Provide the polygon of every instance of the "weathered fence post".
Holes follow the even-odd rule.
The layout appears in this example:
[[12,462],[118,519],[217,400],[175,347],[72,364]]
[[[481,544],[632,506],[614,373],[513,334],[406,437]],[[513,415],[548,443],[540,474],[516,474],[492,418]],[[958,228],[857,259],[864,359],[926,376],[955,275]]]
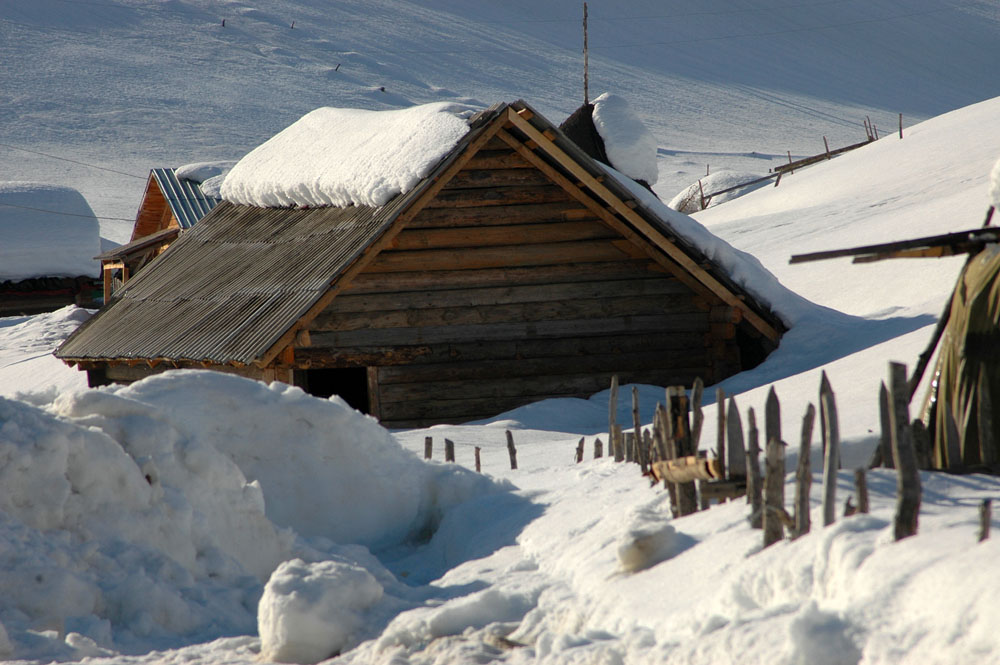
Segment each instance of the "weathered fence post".
[[717,417],[717,456],[724,478],[728,478],[727,468],[726,441],[726,421],[725,398],[725,391],[721,388],[717,388],[716,393]]
[[603,454],[603,444],[600,438],[596,438],[593,445],[593,455],[594,459],[602,458]]
[[822,503],[824,526],[829,526],[835,522],[837,473],[839,464],[839,425],[834,395],[826,376],[825,371],[822,376],[820,392],[823,447],[824,453],[823,482],[823,498]]
[[795,506],[795,532],[792,538],[797,538],[809,533],[811,528],[810,511],[810,494],[812,478],[811,469],[811,440],[815,417],[815,407],[810,403],[807,407],[802,426],[798,463],[796,473]]
[[897,471],[897,505],[894,523],[894,537],[896,541],[917,534],[921,496],[921,486],[909,421],[909,397],[906,378],[906,366],[900,363],[890,362],[890,389],[892,401],[890,412],[893,456]]
[[702,409],[702,403],[704,387],[703,381],[699,376],[693,383],[691,394],[692,417],[691,436],[692,445],[695,450],[699,449],[700,438],[703,426],[704,416]]
[[757,529],[762,528],[762,481],[759,462],[760,449],[758,439],[758,432],[754,408],[749,408],[748,413],[748,465],[749,469],[747,483],[748,488],[747,499],[751,506],[751,527]]
[[454,442],[446,438],[444,441],[445,445],[445,462],[455,462],[455,455]]
[[632,443],[628,448],[626,452],[627,461],[638,463],[641,467],[641,456],[639,452],[642,441],[642,435],[638,387],[633,385],[632,392],[632,408],[634,435]]
[[518,468],[517,463],[517,454],[512,434],[510,430],[506,430],[507,447],[508,449],[510,461],[510,466],[512,470],[516,470]]
[[636,461],[636,436],[634,432],[630,431],[624,434],[625,462],[632,463]]
[[481,472],[481,449],[478,445],[475,448],[475,468],[476,472]]
[[886,468],[895,468],[891,446],[891,428],[889,398],[889,393],[884,381],[880,384],[879,397],[880,429],[880,436],[879,445],[875,453],[869,466],[874,468],[880,465]]
[[857,510],[860,513],[865,514],[869,513],[869,501],[866,476],[866,468],[860,467],[855,470],[855,491],[858,503]]
[[576,449],[575,458],[576,463],[580,464],[583,460],[584,454],[585,438],[581,437]]
[[764,547],[767,547],[783,539],[784,531],[781,514],[784,510],[784,445],[781,439],[780,404],[772,386],[767,397],[765,411],[766,457],[764,487],[764,499],[765,507],[763,515]]
[[[667,389],[667,398],[670,403],[670,433],[674,442],[675,457],[683,457],[696,454],[692,447],[688,410],[688,401],[686,391],[682,385]],[[698,506],[696,485],[694,481],[679,483],[677,487],[678,499],[678,504],[681,516],[692,514],[698,510]]]
[[613,453],[615,462],[623,462],[625,458],[624,449],[625,447],[623,434],[621,425],[615,424],[612,429],[613,429],[612,442],[613,440]]
[[991,516],[991,499],[984,499],[981,504],[979,510],[980,524],[979,526],[978,541],[982,542],[988,539],[990,534]]
[[432,459],[433,441],[433,437],[427,436],[424,443],[424,459]]
[[[663,404],[657,403],[654,415],[653,440],[653,449],[658,460],[666,460],[673,459],[673,445],[669,438],[669,419],[666,409]],[[672,516],[680,517],[677,488],[675,484],[668,482],[665,478],[664,485],[669,494]]]
[[747,478],[747,466],[742,424],[738,408],[735,401],[735,397],[730,397],[726,423],[729,472],[729,480],[738,480]]
[[609,456],[616,455],[616,451],[618,445],[615,434],[619,385],[619,380],[617,374],[612,376],[609,394],[609,426],[608,430],[609,442],[608,452]]

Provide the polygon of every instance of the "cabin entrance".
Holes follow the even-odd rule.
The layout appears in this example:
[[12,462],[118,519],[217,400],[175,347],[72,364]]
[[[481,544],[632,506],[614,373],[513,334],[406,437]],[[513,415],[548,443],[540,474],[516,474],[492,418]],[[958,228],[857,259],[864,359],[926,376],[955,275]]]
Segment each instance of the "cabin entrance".
[[364,367],[354,368],[332,368],[301,370],[295,371],[295,384],[313,396],[327,398],[333,395],[338,395],[352,407],[366,414],[371,414],[371,406],[369,396],[368,368]]

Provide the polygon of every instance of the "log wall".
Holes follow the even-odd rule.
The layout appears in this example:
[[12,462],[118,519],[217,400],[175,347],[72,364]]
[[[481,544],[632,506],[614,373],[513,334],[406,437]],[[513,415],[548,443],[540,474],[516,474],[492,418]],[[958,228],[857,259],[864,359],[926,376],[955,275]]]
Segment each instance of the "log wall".
[[308,344],[294,349],[298,368],[369,366],[378,397],[379,417],[386,426],[399,427],[481,418],[549,396],[584,397],[607,387],[613,373],[623,382],[689,384],[700,375],[708,384],[740,370],[740,352],[735,341],[738,319],[731,308],[706,300],[676,279],[646,249],[619,235],[569,194],[498,140],[479,153],[442,191],[309,327]]

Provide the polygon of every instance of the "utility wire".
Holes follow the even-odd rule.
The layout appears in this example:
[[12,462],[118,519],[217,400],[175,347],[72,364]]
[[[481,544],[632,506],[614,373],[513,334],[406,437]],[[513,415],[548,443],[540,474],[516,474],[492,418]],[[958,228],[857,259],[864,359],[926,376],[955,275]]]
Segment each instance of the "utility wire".
[[118,174],[139,179],[146,180],[146,177],[120,171],[75,160],[24,148],[3,143],[0,143],[0,146],[22,151],[72,163]]
[[127,221],[134,222],[134,219],[127,218],[105,217],[99,217],[92,215],[87,215],[75,213],[70,213],[45,209],[8,203],[0,202],[0,206],[4,206],[29,210],[53,214],[68,216],[87,218],[95,218],[99,220]]

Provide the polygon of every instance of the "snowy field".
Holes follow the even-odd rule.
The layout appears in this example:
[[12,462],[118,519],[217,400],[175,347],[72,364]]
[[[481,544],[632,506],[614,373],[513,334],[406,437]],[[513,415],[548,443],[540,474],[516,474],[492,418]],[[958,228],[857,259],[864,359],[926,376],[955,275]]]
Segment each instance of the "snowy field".
[[[208,372],[175,372],[125,387],[86,390],[85,376],[51,358],[50,351],[90,314],[69,308],[39,316],[0,319],[0,659],[31,662],[146,663],[255,663],[269,660],[356,663],[755,663],[778,664],[1000,663],[1000,543],[976,543],[977,504],[1000,493],[994,477],[924,474],[919,535],[892,543],[895,477],[882,469],[869,474],[872,510],[820,528],[819,473],[813,474],[813,533],[763,550],[741,500],[672,520],[665,491],[650,487],[635,466],[588,459],[593,438],[607,439],[608,395],[542,401],[479,423],[391,432],[333,400]],[[823,134],[836,146],[861,140],[864,114],[890,129],[878,142],[696,214],[694,219],[761,263],[789,291],[771,291],[795,324],[766,363],[720,384],[742,409],[760,413],[771,385],[782,399],[789,468],[794,467],[800,419],[826,371],[836,392],[844,444],[839,503],[852,493],[853,469],[869,458],[879,429],[876,395],[891,359],[912,365],[925,346],[962,263],[962,257],[851,265],[847,259],[789,266],[790,255],[978,228],[989,204],[989,173],[1000,154],[1000,105],[995,80],[1000,11],[989,2],[844,2],[701,4],[633,0],[591,4],[592,90],[627,96],[657,141],[660,197],[668,201],[711,167],[763,175],[772,163],[821,151]],[[558,123],[578,104],[578,3],[345,2],[283,1],[271,3],[126,0],[92,3],[39,0],[0,5],[0,181],[48,182],[81,190],[110,240],[124,241],[149,167],[237,158],[317,106],[396,108],[433,101],[472,105],[522,97]],[[456,441],[458,465],[421,460],[425,436]],[[708,387],[703,449],[715,445],[714,387]],[[639,386],[644,424],[663,387]],[[517,442],[519,470],[509,470],[505,435],[509,428]],[[576,466],[572,453],[586,436],[588,460]],[[472,471],[474,446],[482,447],[483,475]],[[906,117],[905,139],[892,132],[899,111]],[[618,420],[631,423],[630,405],[622,403]]]

